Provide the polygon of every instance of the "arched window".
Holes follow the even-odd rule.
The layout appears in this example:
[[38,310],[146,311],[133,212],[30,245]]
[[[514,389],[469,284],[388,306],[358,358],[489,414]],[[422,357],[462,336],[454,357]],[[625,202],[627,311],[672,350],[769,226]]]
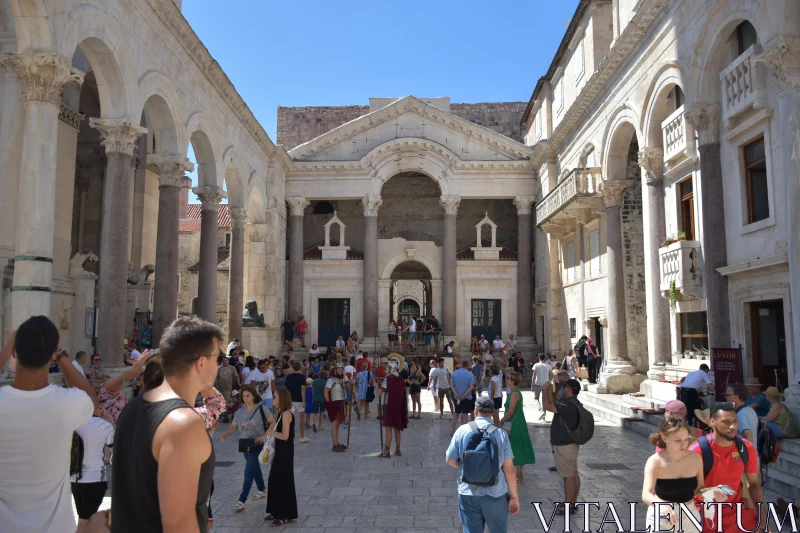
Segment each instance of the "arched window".
[[757,33],[755,28],[749,21],[744,21],[737,26],[735,30],[736,39],[737,43],[738,55],[742,54],[750,47],[758,42]]
[[314,203],[316,204],[313,207],[313,214],[321,215],[334,213],[334,207],[331,202],[327,201],[322,201]]

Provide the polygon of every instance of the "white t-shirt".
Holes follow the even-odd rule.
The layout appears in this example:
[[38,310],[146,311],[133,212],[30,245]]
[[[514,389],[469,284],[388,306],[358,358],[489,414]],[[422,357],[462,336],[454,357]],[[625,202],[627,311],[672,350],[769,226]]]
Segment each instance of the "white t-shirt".
[[85,372],[83,368],[78,362],[73,360],[72,363],[72,364],[85,378]]
[[338,339],[336,342],[336,347],[340,349],[344,347],[345,346],[345,342],[341,339]]
[[232,348],[233,348],[237,345],[233,342],[232,342],[227,346],[226,353],[226,354],[230,354]]
[[141,356],[141,352],[134,348],[131,352],[130,357],[131,360],[137,361]]
[[502,340],[496,339],[493,342],[493,346],[495,350],[501,350],[504,346]]
[[319,355],[320,353],[319,349],[317,348],[312,348],[311,350],[310,348],[308,353],[311,355]]
[[432,370],[429,378],[433,383],[434,378],[438,377],[436,384],[437,389],[450,389],[449,374],[447,368],[441,368],[437,367]]
[[412,332],[416,332],[416,321],[412,319],[409,323],[409,331]]
[[517,341],[514,339],[509,339],[505,344],[514,349],[516,349],[517,345]]
[[351,379],[355,377],[356,372],[355,371],[355,367],[351,366],[352,365],[348,365],[344,367],[344,372],[346,377],[349,373],[349,376]]
[[448,344],[446,347],[446,353],[449,354],[453,354],[453,348]]
[[502,377],[502,373],[491,377],[490,383],[490,387],[492,387],[492,383],[494,384],[493,387],[492,398],[502,398],[502,392],[503,388],[502,384],[503,380]]
[[245,380],[252,371],[249,367],[245,366],[242,368],[241,375],[242,380]]
[[539,386],[544,386],[549,380],[551,369],[549,364],[538,362],[533,365],[533,373],[534,385]]
[[274,373],[269,368],[266,372],[262,372],[257,368],[248,373],[244,383],[246,385],[256,382],[261,383],[266,382],[267,386],[264,392],[260,394],[263,399],[272,399],[272,391],[271,384],[275,379]]
[[686,377],[684,381],[681,385],[682,388],[693,388],[698,390],[705,385],[710,384],[711,380],[706,372],[702,370],[697,370],[689,373]]
[[73,513],[71,490],[69,479],[70,452],[73,432],[91,420],[95,406],[85,392],[76,388],[64,388],[50,385],[43,389],[32,391],[21,391],[10,386],[0,387],[0,482],[0,529],[5,533],[29,533],[34,532],[61,533],[74,533],[77,523]]
[[[82,476],[79,483],[90,483],[106,481],[110,481],[110,465],[108,461],[111,452],[105,448],[113,446],[115,431],[113,425],[100,417],[93,417],[88,423],[78,428],[76,432],[82,438],[84,451],[82,469]],[[76,476],[71,476],[70,482],[76,482]]]

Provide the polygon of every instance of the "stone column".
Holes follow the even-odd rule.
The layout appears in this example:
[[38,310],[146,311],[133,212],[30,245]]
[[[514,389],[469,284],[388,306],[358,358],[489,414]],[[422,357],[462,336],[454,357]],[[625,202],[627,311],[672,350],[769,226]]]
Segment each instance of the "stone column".
[[286,199],[290,209],[290,232],[288,306],[288,316],[296,320],[303,314],[303,299],[304,283],[303,260],[304,245],[303,238],[303,229],[304,211],[310,202],[302,197],[291,197]]
[[364,327],[363,337],[368,338],[376,338],[379,330],[378,317],[378,232],[378,210],[382,203],[380,196],[366,196],[363,201],[365,228],[364,246],[363,305]]
[[725,212],[720,154],[720,106],[697,104],[691,108],[686,117],[694,127],[699,139],[700,169],[699,182],[700,186],[701,242],[704,265],[703,282],[705,286],[709,348],[726,348],[731,346],[728,286],[727,278],[716,270],[727,265]]
[[645,184],[643,188],[645,265],[646,305],[647,313],[649,368],[648,375],[653,379],[664,379],[664,364],[671,364],[670,323],[669,310],[660,290],[661,273],[660,269],[659,248],[660,243],[665,234],[665,216],[663,174],[663,151],[658,148],[645,148],[639,151],[639,162]]
[[786,188],[784,194],[786,204],[789,235],[788,244],[791,308],[784,316],[791,316],[791,328],[794,345],[794,358],[790,354],[792,350],[787,349],[789,385],[787,392],[787,401],[796,406],[800,403],[800,345],[800,265],[800,186],[800,103],[800,37],[781,36],[776,46],[767,47],[757,60],[765,63],[775,76],[779,90],[778,101],[781,155],[781,159]]
[[229,208],[232,235],[230,252],[229,285],[228,328],[228,339],[241,338],[242,332],[242,319],[244,307],[244,282],[244,242],[247,211],[244,207]]
[[179,199],[183,174],[194,170],[194,165],[183,155],[161,155],[153,154],[147,156],[147,170],[158,175],[159,185],[159,193],[154,291],[153,314],[153,331],[152,346],[157,347],[165,328],[177,317],[178,279],[178,252],[179,234],[178,230],[180,215]]
[[17,213],[16,205],[18,197],[21,155],[24,132],[25,115],[24,111],[21,84],[17,77],[16,70],[9,65],[5,72],[2,118],[0,125],[0,190],[4,191],[0,198],[0,261],[4,267],[7,259],[13,257],[15,252],[15,233]]
[[[19,54],[4,54],[1,61],[6,68],[15,72],[22,88],[24,103],[24,130],[19,169],[19,189],[16,198],[17,215],[15,234],[15,259],[12,292],[12,329],[16,327],[33,315],[50,315],[50,298],[53,261],[57,151],[58,120],[62,89],[68,83],[83,83],[83,73],[71,66],[70,60],[61,54],[50,52],[26,52]],[[13,121],[13,117],[3,117],[3,124],[8,120]],[[16,170],[12,167],[3,170],[10,173]],[[15,180],[16,176],[8,174],[9,180]],[[9,153],[9,160],[13,160],[13,155]]]
[[455,337],[457,333],[456,323],[457,315],[457,263],[456,259],[457,217],[457,211],[461,200],[461,196],[440,196],[440,204],[445,208],[444,221],[444,229],[442,253],[442,324],[444,337]]
[[104,182],[101,244],[100,249],[100,264],[97,350],[111,366],[122,366],[124,361],[123,339],[128,327],[132,329],[132,324],[126,324],[127,276],[129,257],[129,205],[132,200],[130,182],[133,178],[134,149],[137,138],[148,130],[136,125],[137,121],[131,118],[119,119],[106,119],[92,118],[89,123],[91,127],[98,130],[102,138],[101,144],[105,147],[107,162]]
[[605,180],[603,184],[603,197],[605,205],[607,250],[607,285],[608,349],[604,354],[606,361],[606,370],[601,375],[600,383],[613,393],[633,390],[633,383],[630,376],[636,372],[636,367],[629,361],[627,345],[626,312],[624,278],[624,258],[622,236],[621,211],[625,190],[631,186],[631,182],[624,180]]
[[532,294],[532,267],[533,263],[532,256],[532,205],[535,197],[525,196],[527,197],[516,197],[514,201],[518,214],[518,255],[517,308],[517,337],[533,337]]
[[218,214],[220,201],[224,198],[225,193],[215,186],[203,186],[192,189],[201,201],[201,229],[198,286],[198,303],[197,308],[199,317],[209,322],[217,324],[216,310],[217,306],[218,227]]

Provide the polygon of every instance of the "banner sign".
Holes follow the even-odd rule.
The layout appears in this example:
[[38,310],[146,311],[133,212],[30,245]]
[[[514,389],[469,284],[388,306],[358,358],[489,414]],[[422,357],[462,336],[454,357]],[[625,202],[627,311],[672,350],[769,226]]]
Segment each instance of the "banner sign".
[[714,373],[715,395],[716,401],[722,402],[726,401],[725,394],[726,388],[731,384],[743,382],[743,377],[741,357],[741,348],[713,348],[710,350],[711,356],[711,369]]

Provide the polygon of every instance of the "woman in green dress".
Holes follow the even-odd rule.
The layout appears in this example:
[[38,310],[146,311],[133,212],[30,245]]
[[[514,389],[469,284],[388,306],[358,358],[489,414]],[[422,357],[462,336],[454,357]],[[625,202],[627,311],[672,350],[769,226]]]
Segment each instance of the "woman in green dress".
[[535,464],[535,455],[529,434],[523,408],[522,396],[519,387],[522,377],[520,373],[512,371],[506,375],[506,385],[512,390],[507,396],[505,407],[505,414],[500,423],[501,428],[507,421],[511,421],[511,427],[508,431],[511,446],[514,457],[513,462],[516,468],[518,484],[524,484],[523,469],[525,464]]

